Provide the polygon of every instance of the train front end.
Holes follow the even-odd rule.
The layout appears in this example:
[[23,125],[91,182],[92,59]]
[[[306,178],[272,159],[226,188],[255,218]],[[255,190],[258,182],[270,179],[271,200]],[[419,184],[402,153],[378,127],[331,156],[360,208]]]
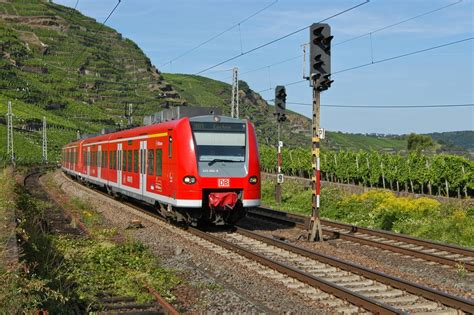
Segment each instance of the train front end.
[[202,200],[202,208],[199,220],[208,222],[216,225],[233,224],[245,215],[247,208],[259,206],[261,193],[259,155],[254,126],[247,119],[238,119],[221,116],[201,116],[189,118],[197,167],[195,179],[190,176],[188,180],[190,185],[194,185],[199,188]]

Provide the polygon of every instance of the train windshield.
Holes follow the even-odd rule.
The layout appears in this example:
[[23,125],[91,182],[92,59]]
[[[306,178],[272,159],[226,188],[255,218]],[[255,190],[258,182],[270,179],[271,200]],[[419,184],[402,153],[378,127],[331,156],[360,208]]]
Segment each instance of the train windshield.
[[197,157],[199,162],[209,162],[209,165],[219,162],[245,162],[246,142],[246,127],[245,123],[225,123],[203,122],[191,122],[191,128],[192,128],[196,145],[196,149]]

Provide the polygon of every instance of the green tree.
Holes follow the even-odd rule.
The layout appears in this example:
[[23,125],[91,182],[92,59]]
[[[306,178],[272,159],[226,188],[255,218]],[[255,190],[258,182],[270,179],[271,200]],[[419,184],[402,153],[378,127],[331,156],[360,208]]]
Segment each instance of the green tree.
[[413,133],[412,133],[408,136],[407,141],[407,147],[408,151],[415,151],[420,152],[423,150],[433,148],[435,145],[435,143],[431,137],[426,135],[421,135]]

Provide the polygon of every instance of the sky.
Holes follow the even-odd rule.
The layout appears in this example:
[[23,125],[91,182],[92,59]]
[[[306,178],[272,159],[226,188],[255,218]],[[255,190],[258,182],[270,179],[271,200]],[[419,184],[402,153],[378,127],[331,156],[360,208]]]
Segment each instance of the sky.
[[[365,105],[374,106],[409,105],[473,104],[474,48],[474,0],[223,0],[121,0],[120,4],[106,24],[137,43],[161,72],[196,74],[209,67],[355,6],[363,4],[324,22],[330,24],[333,37],[331,66],[333,73],[369,62],[368,66],[334,74],[332,87],[321,94],[321,126],[332,131],[397,134],[414,132],[419,133],[465,130],[474,130],[474,107],[425,108],[332,108],[328,105]],[[310,117],[312,91],[307,82],[286,84],[302,80],[303,70],[302,44],[309,42],[309,29],[305,29],[293,35],[199,74],[231,84],[233,67],[239,67],[239,79],[246,81],[253,90],[259,92],[266,99],[273,99],[275,85],[286,86],[288,109]],[[53,2],[73,7],[77,4],[78,11],[102,23],[118,0],[56,0]],[[377,61],[469,38],[464,42],[383,62]],[[179,56],[229,28],[225,33],[179,58]],[[384,28],[417,16],[418,17],[391,27]],[[290,61],[278,63],[293,57]]]

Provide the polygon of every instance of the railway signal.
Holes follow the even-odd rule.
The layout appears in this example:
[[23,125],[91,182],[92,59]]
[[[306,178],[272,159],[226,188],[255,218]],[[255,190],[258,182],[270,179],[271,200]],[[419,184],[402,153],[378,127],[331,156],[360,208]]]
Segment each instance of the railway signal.
[[331,35],[330,25],[323,23],[313,23],[310,28],[310,72],[311,84],[316,83],[315,88],[320,92],[328,89],[334,81],[330,79],[331,71],[331,42],[333,38]]
[[320,93],[330,88],[333,82],[330,78],[331,74],[331,42],[333,38],[329,25],[324,23],[313,23],[310,28],[310,66],[309,75],[310,85],[313,91],[312,141],[312,201],[312,214],[308,239],[312,241],[323,241],[323,237],[319,211],[320,207],[320,183],[321,179],[320,172],[320,140],[324,138],[324,129],[320,129]]
[[287,96],[285,87],[283,86],[276,86],[275,91],[275,105],[277,120],[278,122],[282,122],[286,120],[286,114],[285,116],[286,106],[286,96]]

